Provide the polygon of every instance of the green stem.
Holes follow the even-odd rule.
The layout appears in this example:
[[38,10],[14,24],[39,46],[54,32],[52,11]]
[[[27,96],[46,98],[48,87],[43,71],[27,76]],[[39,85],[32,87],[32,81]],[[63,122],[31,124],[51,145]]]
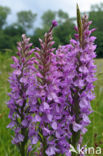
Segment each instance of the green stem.
[[[77,87],[77,91],[73,94],[74,100],[74,104],[72,108],[72,111],[75,115],[76,119],[76,123],[78,123],[79,124],[81,119],[80,118],[79,113],[80,115],[79,101],[79,97],[77,93],[79,92],[79,90]],[[72,133],[72,137],[71,142],[72,145],[75,149],[77,152],[77,147],[80,137],[80,131],[76,132],[74,132],[72,123],[70,127]],[[76,153],[72,152],[72,156],[80,156]]]
[[77,133],[73,132],[72,140],[72,144],[74,148],[77,148],[77,146],[80,136],[80,132],[75,132]]
[[[26,138],[25,134],[26,136],[25,132],[27,132],[25,130],[27,129],[23,128],[21,129],[21,133],[24,137],[23,143],[22,141],[21,143],[21,147],[20,152],[21,150],[21,156],[25,156],[26,155],[25,150],[26,140],[25,136]],[[24,114],[23,116],[24,109],[26,102],[26,100],[24,100],[23,105],[21,109],[21,123],[24,119]]]
[[43,129],[39,128],[39,132],[40,142],[42,143],[43,147],[42,146],[42,151],[41,151],[43,156],[47,156],[47,154],[45,152],[47,148],[47,145],[45,137],[43,135],[42,130]]
[[21,144],[21,156],[25,156],[25,143],[23,141]]
[[43,138],[43,156],[47,156],[47,154],[45,152],[47,148],[47,146],[45,138]]

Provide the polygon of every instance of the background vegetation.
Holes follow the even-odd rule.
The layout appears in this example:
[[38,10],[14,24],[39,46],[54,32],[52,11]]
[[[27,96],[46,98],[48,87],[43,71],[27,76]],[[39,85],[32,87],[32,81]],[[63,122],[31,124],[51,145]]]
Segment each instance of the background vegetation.
[[[11,12],[10,8],[6,7],[0,6],[0,50],[1,52],[5,52],[6,49],[11,49],[13,52],[16,51],[16,42],[20,40],[21,34],[25,33],[29,35],[32,39],[33,44],[34,42],[34,46],[39,46],[38,38],[42,38],[44,34],[44,32],[48,31],[49,26],[51,25],[51,21],[55,18],[58,22],[59,23],[57,28],[55,29],[54,34],[54,39],[56,42],[55,46],[57,47],[60,45],[67,44],[69,43],[69,39],[75,37],[73,36],[74,32],[74,25],[76,22],[76,18],[70,18],[68,14],[68,13],[65,12],[61,10],[56,11],[48,10],[46,12],[45,11],[41,17],[41,25],[38,24],[38,27],[35,26],[35,21],[38,20],[38,16],[37,14],[30,11],[21,11],[17,13],[17,20],[15,23],[9,24],[7,22],[7,18],[8,16]],[[103,3],[99,4],[101,5],[95,5],[91,6],[91,8],[90,12],[86,13],[89,17],[89,19],[93,21],[92,27],[95,28],[96,28],[96,31],[94,33],[94,34],[97,38],[96,42],[97,46],[97,51],[96,49],[97,55],[98,59],[99,58],[103,57]]]

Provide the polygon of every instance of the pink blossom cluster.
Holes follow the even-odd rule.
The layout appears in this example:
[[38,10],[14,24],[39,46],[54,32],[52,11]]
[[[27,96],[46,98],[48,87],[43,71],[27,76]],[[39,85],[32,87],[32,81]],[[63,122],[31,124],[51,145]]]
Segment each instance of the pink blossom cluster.
[[72,154],[70,151],[70,144],[77,148],[78,143],[80,143],[82,139],[83,134],[87,131],[86,127],[90,122],[88,115],[93,111],[90,104],[91,100],[95,97],[93,92],[94,88],[93,82],[96,80],[95,75],[95,69],[94,60],[93,60],[96,56],[95,52],[96,46],[94,42],[96,38],[90,34],[94,31],[94,29],[90,30],[89,29],[91,22],[88,21],[87,16],[84,16],[81,22],[82,24],[82,36],[80,40],[80,35],[77,27],[75,27],[76,32],[75,39],[71,39],[69,45],[60,46],[57,50],[54,48],[54,43],[52,33],[53,28],[57,26],[57,22],[53,21],[50,29],[44,36],[44,40],[39,39],[40,43],[40,48],[31,49],[32,44],[28,42],[31,40],[24,35],[22,35],[22,41],[18,43],[18,57],[13,57],[14,64],[11,65],[14,70],[13,71],[9,79],[10,84],[11,88],[11,92],[9,93],[10,99],[8,102],[8,106],[10,110],[9,117],[12,120],[8,127],[13,129],[15,136],[13,136],[12,143],[17,145],[19,147],[21,155],[24,156],[36,148],[37,152],[38,153],[34,155],[47,156],[52,156],[62,154],[62,155],[71,156]]

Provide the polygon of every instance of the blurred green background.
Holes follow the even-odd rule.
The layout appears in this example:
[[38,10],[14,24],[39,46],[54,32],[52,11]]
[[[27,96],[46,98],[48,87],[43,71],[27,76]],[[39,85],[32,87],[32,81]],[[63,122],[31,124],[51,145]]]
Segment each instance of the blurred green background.
[[[52,20],[56,19],[58,23],[58,27],[55,28],[54,33],[55,47],[57,47],[60,45],[68,44],[70,38],[74,38],[73,34],[75,33],[74,28],[75,23],[76,25],[76,17],[72,17],[72,19],[68,14],[68,13],[60,9],[58,11],[48,10],[44,12],[43,12],[41,16],[39,14],[35,13],[30,10],[25,10],[17,12],[15,18],[16,20],[13,24],[13,22],[10,24],[7,19],[8,19],[8,17],[12,12],[12,10],[8,7],[0,6],[0,52],[4,54],[7,49],[13,50],[12,51],[14,55],[16,51],[16,42],[20,40],[22,34],[24,33],[31,37],[31,41],[33,42],[34,46],[39,46],[38,38],[43,38],[44,33],[48,30],[51,24]],[[96,49],[97,55],[98,59],[99,58],[103,57],[103,3],[101,3],[97,5],[96,4],[91,6],[91,8],[89,12],[86,12],[89,18],[89,20],[92,20],[93,22],[91,27],[94,28],[95,26],[96,30],[94,33],[94,34],[97,38],[96,42],[97,46],[97,51]],[[40,21],[37,26],[35,24],[39,19]],[[83,14],[85,13],[80,13]]]

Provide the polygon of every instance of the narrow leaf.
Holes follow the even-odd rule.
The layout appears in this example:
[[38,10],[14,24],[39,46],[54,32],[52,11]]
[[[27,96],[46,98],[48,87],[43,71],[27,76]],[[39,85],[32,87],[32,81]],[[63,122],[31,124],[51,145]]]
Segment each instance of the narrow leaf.
[[81,19],[80,10],[78,4],[77,5],[77,23],[79,34],[79,38],[81,44],[82,41],[82,24]]

